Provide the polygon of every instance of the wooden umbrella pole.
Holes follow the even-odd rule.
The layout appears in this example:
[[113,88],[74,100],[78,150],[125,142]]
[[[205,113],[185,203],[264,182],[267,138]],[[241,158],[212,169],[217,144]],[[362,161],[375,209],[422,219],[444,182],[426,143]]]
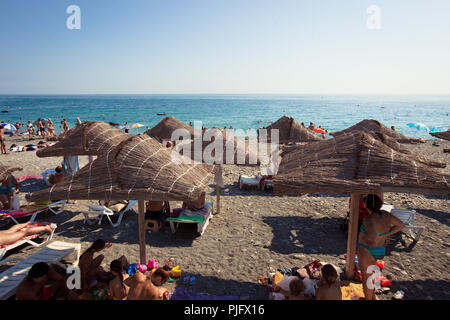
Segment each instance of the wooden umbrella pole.
[[139,234],[140,254],[140,263],[142,264],[146,264],[146,249],[145,228],[145,204],[144,200],[139,200],[138,203],[138,212],[139,230]]
[[359,209],[359,204],[360,194],[352,193],[350,199],[350,209],[349,220],[348,235],[347,252],[346,275],[349,280],[353,279],[354,272],[355,266],[355,259],[357,236],[358,231],[357,229],[358,225]]
[[220,212],[220,185],[218,184],[216,184],[216,201],[217,203],[216,214],[219,214]]

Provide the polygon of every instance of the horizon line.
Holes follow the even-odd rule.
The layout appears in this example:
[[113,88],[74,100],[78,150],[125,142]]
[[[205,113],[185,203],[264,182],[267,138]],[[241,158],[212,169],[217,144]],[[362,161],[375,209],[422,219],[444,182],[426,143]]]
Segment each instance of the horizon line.
[[0,95],[5,96],[24,95],[386,95],[410,95],[414,96],[421,95],[450,95],[450,91],[449,93],[228,93],[198,93],[187,92],[183,93],[0,93]]

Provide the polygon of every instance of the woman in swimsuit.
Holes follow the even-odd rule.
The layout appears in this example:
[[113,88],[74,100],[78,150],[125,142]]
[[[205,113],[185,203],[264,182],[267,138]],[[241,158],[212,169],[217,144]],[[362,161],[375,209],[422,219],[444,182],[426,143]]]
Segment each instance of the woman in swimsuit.
[[13,175],[9,175],[1,182],[0,187],[0,201],[3,205],[3,209],[8,210],[10,209],[10,200],[14,192],[13,193],[13,188],[15,188],[15,193],[19,195],[19,185],[17,181],[14,177]]
[[369,194],[364,200],[365,205],[369,212],[368,216],[365,217],[361,226],[360,230],[357,253],[361,271],[363,284],[363,289],[366,300],[375,300],[376,298],[374,289],[369,289],[367,285],[367,280],[372,274],[367,273],[368,267],[376,264],[376,261],[384,258],[385,254],[385,244],[388,237],[402,230],[405,226],[399,219],[387,212],[381,209],[383,203],[379,196],[374,194]]
[[115,278],[109,282],[109,288],[110,294],[114,300],[127,300],[128,293],[130,289],[124,282],[128,277],[128,274],[124,271],[124,267],[121,260],[118,259],[111,262],[110,267],[111,272]]

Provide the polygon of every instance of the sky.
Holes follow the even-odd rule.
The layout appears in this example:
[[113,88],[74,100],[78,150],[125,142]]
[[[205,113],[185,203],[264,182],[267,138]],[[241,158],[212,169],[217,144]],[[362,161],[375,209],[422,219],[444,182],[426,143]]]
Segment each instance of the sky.
[[[0,94],[141,94],[212,93],[295,94],[450,94],[450,1],[446,0],[313,0],[169,0],[165,1],[141,0],[0,0]],[[66,21],[72,15],[65,11],[71,4],[80,7],[80,29],[67,29]],[[367,20],[380,22],[380,29],[369,29]],[[379,16],[366,10],[373,5],[379,7]]]

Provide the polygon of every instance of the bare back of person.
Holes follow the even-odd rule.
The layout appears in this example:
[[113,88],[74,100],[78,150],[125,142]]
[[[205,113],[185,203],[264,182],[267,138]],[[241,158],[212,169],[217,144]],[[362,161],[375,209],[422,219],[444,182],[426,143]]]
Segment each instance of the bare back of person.
[[325,284],[319,287],[316,292],[316,299],[319,300],[342,300],[342,293],[339,284],[336,282],[329,286]]
[[125,282],[126,285],[131,286],[128,294],[128,300],[158,300],[159,295],[159,291],[157,287],[144,275],[138,272],[132,277],[128,278]]
[[111,296],[118,300],[121,300],[128,296],[130,288],[124,284],[124,282],[128,277],[128,275],[124,275],[124,280],[122,281],[119,277],[115,277],[114,279],[110,281],[109,285],[110,291]]

